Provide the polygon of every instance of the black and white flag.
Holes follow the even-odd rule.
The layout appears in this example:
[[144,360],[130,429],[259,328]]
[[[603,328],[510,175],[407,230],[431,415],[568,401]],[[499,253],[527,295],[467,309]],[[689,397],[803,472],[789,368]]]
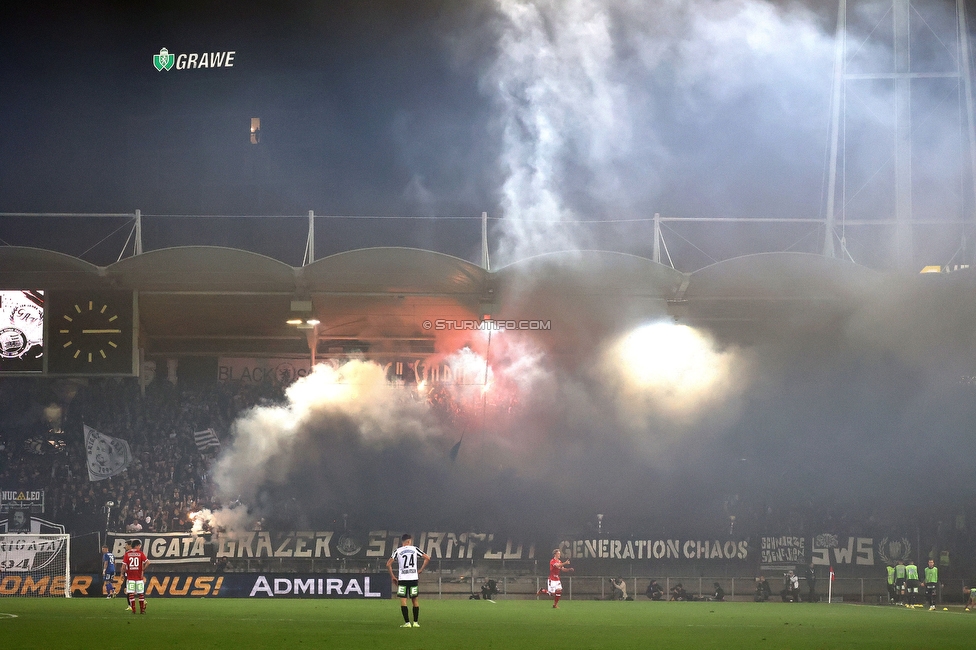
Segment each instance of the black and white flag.
[[129,446],[126,441],[108,436],[97,431],[84,424],[85,445],[87,456],[87,464],[90,481],[96,481],[113,477],[126,469],[132,460],[132,456]]
[[194,437],[196,445],[201,453],[206,453],[212,450],[220,451],[220,441],[212,427],[207,429],[202,431],[194,432]]

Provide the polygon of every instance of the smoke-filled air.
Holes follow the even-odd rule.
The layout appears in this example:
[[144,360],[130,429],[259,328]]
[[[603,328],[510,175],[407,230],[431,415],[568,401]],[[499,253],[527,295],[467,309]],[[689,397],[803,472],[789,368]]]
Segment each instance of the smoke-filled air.
[[[451,369],[434,380],[404,384],[373,360],[321,365],[288,388],[284,402],[255,407],[238,420],[214,471],[222,508],[211,516],[227,528],[257,519],[300,528],[320,526],[347,515],[351,526],[505,530],[547,534],[588,529],[601,512],[610,531],[728,529],[730,517],[744,533],[778,521],[789,527],[813,516],[883,524],[900,513],[972,493],[974,337],[975,302],[948,283],[889,277],[855,265],[856,259],[811,262],[806,269],[772,262],[748,272],[733,266],[687,274],[659,275],[660,286],[640,285],[622,268],[643,263],[584,251],[640,249],[650,236],[628,221],[684,195],[693,215],[822,217],[822,183],[833,65],[835,8],[817,14],[818,4],[748,0],[689,1],[497,0],[492,9],[492,55],[484,62],[479,88],[492,105],[501,216],[492,228],[492,270],[498,271],[501,316],[544,320],[550,327],[534,331],[474,331],[465,341],[438,342],[438,363]],[[856,118],[886,126],[883,102],[866,87],[848,97]],[[937,130],[940,110],[933,108],[929,143],[916,154],[926,159],[960,133],[958,122]],[[931,183],[915,197],[917,212],[936,212],[955,200]],[[953,179],[962,172],[944,158],[918,174]],[[881,215],[887,209],[869,189],[849,205]],[[884,49],[864,39],[856,56],[864,63]],[[731,230],[723,238],[741,244],[753,231]],[[933,25],[945,17],[938,6],[926,13]],[[917,106],[939,106],[920,94]],[[662,297],[689,292],[668,304]],[[768,296],[789,296],[776,306]]]

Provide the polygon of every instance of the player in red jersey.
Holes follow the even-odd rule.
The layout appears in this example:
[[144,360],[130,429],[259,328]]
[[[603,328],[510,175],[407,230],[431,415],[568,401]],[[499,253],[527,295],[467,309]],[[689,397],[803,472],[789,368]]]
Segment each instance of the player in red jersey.
[[554,600],[553,608],[558,608],[558,603],[562,593],[562,588],[560,576],[561,572],[571,572],[575,570],[569,566],[570,560],[561,561],[561,551],[558,549],[554,549],[552,559],[550,565],[547,587],[540,590],[539,594],[545,594],[552,595]]
[[146,610],[145,595],[145,578],[144,571],[150,563],[146,556],[141,549],[141,542],[137,538],[131,542],[131,548],[123,555],[123,563],[126,579],[126,590],[130,608],[135,615],[135,601],[138,596],[141,614],[145,614]]

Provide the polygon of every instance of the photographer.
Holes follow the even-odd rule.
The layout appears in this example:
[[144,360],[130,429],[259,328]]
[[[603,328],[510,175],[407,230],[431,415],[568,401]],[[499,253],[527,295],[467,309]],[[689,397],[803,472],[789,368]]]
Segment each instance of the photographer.
[[627,591],[626,584],[621,576],[611,579],[612,591],[610,600],[627,600]]
[[793,571],[788,571],[784,576],[784,588],[781,594],[783,602],[791,602],[795,603],[800,602],[799,593],[799,579]]
[[767,602],[772,594],[771,588],[764,576],[759,576],[756,580],[756,585],[755,602]]
[[717,601],[723,602],[725,598],[725,591],[718,582],[714,582],[714,591],[713,595],[712,600]]
[[481,587],[481,598],[484,600],[493,600],[494,596],[498,593],[496,580],[492,579],[486,579]]
[[645,594],[651,600],[659,601],[663,599],[664,595],[664,590],[658,582],[657,580],[652,579],[647,588]]
[[688,600],[688,595],[682,584],[683,583],[677,583],[670,591],[670,596],[669,600],[674,601],[684,601]]

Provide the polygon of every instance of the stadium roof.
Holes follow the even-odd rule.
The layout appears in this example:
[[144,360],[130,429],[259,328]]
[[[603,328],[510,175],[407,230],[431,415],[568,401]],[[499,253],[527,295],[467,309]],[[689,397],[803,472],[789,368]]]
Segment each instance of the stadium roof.
[[[759,335],[766,324],[788,322],[816,328],[831,325],[886,281],[884,275],[844,261],[803,253],[772,253],[735,258],[686,274],[638,256],[600,251],[573,251],[528,258],[493,272],[442,253],[408,248],[368,248],[333,255],[298,268],[261,255],[237,249],[193,246],[155,250],[102,267],[50,250],[0,246],[0,288],[59,290],[131,289],[138,292],[140,340],[148,355],[307,355],[309,334],[285,323],[291,316],[316,317],[320,352],[354,349],[423,352],[434,351],[434,335],[422,324],[431,317],[448,320],[478,319],[487,312],[498,318],[550,319],[565,331],[582,336],[659,317],[671,317],[702,325],[738,339]],[[311,301],[312,311],[291,311]]]

